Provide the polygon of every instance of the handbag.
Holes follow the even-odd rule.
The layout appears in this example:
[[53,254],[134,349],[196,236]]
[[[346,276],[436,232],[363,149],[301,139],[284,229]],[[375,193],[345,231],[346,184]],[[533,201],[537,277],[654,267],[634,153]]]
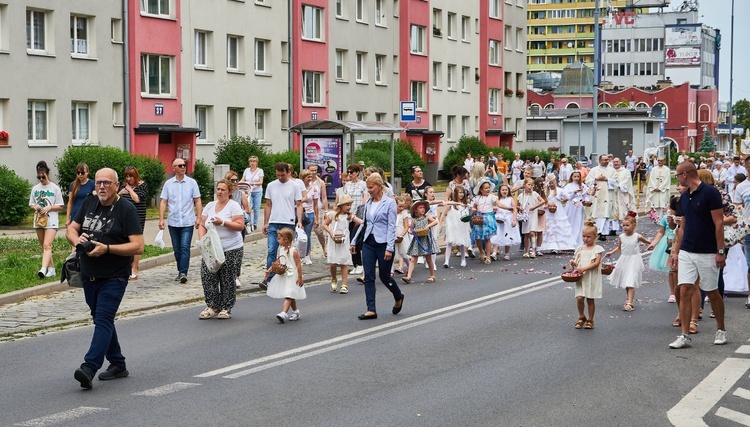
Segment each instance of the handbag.
[[217,273],[225,261],[225,257],[219,235],[212,223],[209,223],[207,229],[207,233],[196,242],[200,250],[202,258],[208,270],[212,273]]
[[34,215],[34,227],[37,228],[46,228],[48,221],[48,215],[42,214],[39,212],[35,212]]
[[461,222],[467,223],[470,222],[472,216],[468,206],[463,206],[459,208],[459,215]]
[[728,248],[744,241],[745,237],[750,233],[750,223],[743,212],[739,212],[737,220],[734,224],[724,226],[724,238],[725,248]]
[[281,260],[283,258],[286,260],[286,256],[282,255],[281,255],[272,263],[270,269],[274,274],[281,275],[285,275],[287,271],[287,268],[286,261],[285,261],[282,265]]
[[83,288],[80,264],[80,257],[79,252],[75,251],[70,253],[63,263],[61,270],[61,276],[60,281],[62,284],[66,279],[70,287]]
[[[364,220],[362,224],[358,227],[355,241],[351,243],[355,248],[355,252],[357,253],[361,252],[364,240],[364,235],[366,231],[367,219],[366,221],[364,205],[362,205],[362,217]],[[359,207],[357,210],[359,211]]]
[[[484,216],[477,209],[477,214],[473,214],[471,217],[471,224],[474,225],[479,226],[483,225],[484,221]],[[483,208],[486,207],[486,203],[488,199],[486,196]]]

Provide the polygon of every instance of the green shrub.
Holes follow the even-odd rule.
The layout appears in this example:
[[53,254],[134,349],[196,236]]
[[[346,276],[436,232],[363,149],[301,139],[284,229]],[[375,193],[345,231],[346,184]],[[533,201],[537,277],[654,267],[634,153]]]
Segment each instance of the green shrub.
[[213,165],[209,165],[201,159],[196,159],[194,171],[191,177],[196,180],[198,185],[201,196],[201,199],[204,205],[214,199],[213,169]]
[[[361,144],[354,154],[354,162],[363,161],[366,166],[376,166],[382,168],[385,172],[389,172],[391,168],[391,145],[390,140],[368,140]],[[394,141],[394,167],[396,176],[405,177],[411,177],[411,166],[417,166],[424,167],[426,163],[414,148],[410,141],[398,139]]]
[[266,148],[262,146],[255,140],[242,136],[235,136],[229,139],[221,139],[217,142],[217,146],[215,152],[215,164],[226,164],[230,165],[230,170],[236,172],[240,177],[244,171],[248,166],[248,158],[256,155],[259,159],[258,167],[262,169],[266,175],[272,170],[272,165],[269,158],[270,155]]
[[535,156],[539,156],[540,158],[545,164],[549,162],[550,157],[554,156],[558,161],[560,158],[560,154],[558,151],[554,151],[531,149],[526,149],[519,152],[522,161],[528,159],[534,161]]
[[94,145],[86,145],[84,146],[72,146],[65,150],[62,157],[55,159],[54,164],[58,171],[59,183],[64,195],[72,182],[76,179],[76,166],[80,163],[86,163],[89,167],[89,178],[94,179],[96,171],[105,167],[113,168],[118,174],[119,180],[124,181],[124,167],[133,166],[137,168],[142,179],[147,184],[149,200],[157,195],[165,178],[165,168],[159,159],[152,156],[137,154],[131,154],[114,147],[105,147]]
[[[473,158],[477,159],[480,155],[488,156],[490,151],[497,152],[498,148],[491,148],[486,145],[475,136],[462,136],[459,140],[457,144],[449,149],[448,152],[444,158],[442,172],[448,176],[452,176],[451,168],[456,165],[463,166],[464,162],[468,153],[471,153]],[[507,157],[505,151],[503,155]]]
[[19,225],[28,215],[30,211],[28,202],[31,189],[31,184],[17,175],[14,171],[3,165],[0,165],[0,225]]
[[287,151],[270,154],[267,159],[267,167],[264,171],[264,191],[267,184],[275,179],[275,165],[279,162],[283,162],[292,164],[293,170],[299,173],[300,169],[300,153],[297,149],[293,151]]

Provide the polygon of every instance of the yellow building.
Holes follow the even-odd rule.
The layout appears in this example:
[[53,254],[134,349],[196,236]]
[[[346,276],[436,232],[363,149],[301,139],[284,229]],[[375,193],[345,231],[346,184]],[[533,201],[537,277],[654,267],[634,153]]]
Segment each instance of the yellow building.
[[[565,67],[578,61],[584,61],[589,64],[594,64],[594,0],[528,0],[527,9],[527,72],[561,72]],[[633,0],[611,0],[609,3],[612,8],[619,10],[633,5]],[[607,18],[606,1],[600,0],[601,21]]]

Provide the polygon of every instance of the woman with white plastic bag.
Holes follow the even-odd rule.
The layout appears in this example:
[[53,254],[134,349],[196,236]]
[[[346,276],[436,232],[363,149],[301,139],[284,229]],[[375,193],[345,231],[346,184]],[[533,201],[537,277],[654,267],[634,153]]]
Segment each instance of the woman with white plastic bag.
[[[199,237],[199,246],[203,255],[201,266],[201,277],[207,306],[199,315],[199,319],[209,319],[215,317],[222,319],[231,319],[231,312],[236,300],[235,272],[241,263],[244,252],[241,230],[244,229],[244,219],[242,207],[236,202],[230,199],[230,188],[231,184],[228,180],[224,179],[217,183],[216,192],[216,201],[209,203],[203,210],[198,231]],[[216,271],[207,265],[206,258],[211,263],[215,257],[205,255],[212,245],[214,249],[218,243],[214,240],[218,237],[225,260]]]

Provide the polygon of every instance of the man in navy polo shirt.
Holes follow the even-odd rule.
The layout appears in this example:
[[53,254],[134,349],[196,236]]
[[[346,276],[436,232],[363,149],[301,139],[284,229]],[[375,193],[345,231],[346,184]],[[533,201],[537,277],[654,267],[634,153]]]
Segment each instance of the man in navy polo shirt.
[[[700,288],[706,292],[710,300],[717,324],[714,345],[722,345],[727,343],[727,335],[724,323],[724,302],[718,290],[718,279],[719,269],[725,266],[725,258],[723,223],[723,204],[721,195],[716,188],[700,181],[695,164],[691,161],[678,164],[676,175],[679,183],[688,188],[680,197],[680,203],[683,214],[682,225],[678,228],[674,243],[680,250],[671,252],[670,261],[672,269],[677,270],[681,301],[686,308],[694,291],[694,284],[700,277]],[[675,349],[690,347],[689,327],[692,313],[689,309],[681,309],[682,334],[668,346]]]

